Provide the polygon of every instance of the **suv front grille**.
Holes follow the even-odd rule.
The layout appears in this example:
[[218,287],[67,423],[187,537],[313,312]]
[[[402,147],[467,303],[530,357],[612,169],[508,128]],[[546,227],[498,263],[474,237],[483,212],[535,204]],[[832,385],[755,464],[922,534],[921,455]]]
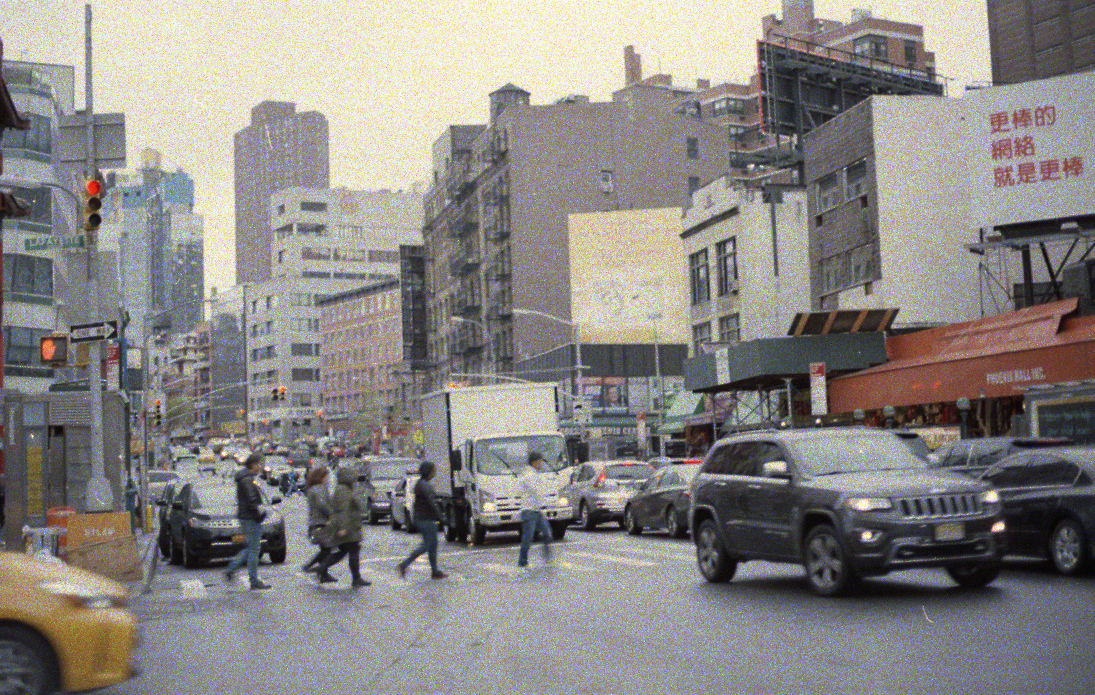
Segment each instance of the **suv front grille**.
[[932,518],[956,516],[981,513],[979,494],[970,494],[948,495],[897,499],[898,506],[904,516],[918,518]]

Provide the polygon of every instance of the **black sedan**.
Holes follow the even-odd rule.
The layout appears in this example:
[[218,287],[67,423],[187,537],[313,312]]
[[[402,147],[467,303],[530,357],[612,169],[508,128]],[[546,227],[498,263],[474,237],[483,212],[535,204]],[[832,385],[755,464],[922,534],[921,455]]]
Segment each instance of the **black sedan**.
[[662,468],[640,486],[636,494],[629,500],[624,512],[625,528],[630,535],[640,535],[645,528],[666,530],[671,536],[681,538],[688,534],[688,516],[690,501],[690,485],[700,468],[701,463],[681,463]]
[[1095,551],[1095,447],[1062,447],[1023,451],[1001,460],[982,475],[982,479],[997,488],[1000,493],[1007,530],[1006,537],[1009,554],[1049,559],[1058,572],[1065,575],[1075,574],[1091,566]]
[[[172,564],[180,564],[188,568],[196,567],[213,559],[232,557],[244,547],[245,541],[237,518],[236,487],[233,483],[204,485],[188,484],[182,487],[174,497],[167,512],[168,544],[169,557]],[[260,486],[263,498],[263,509],[268,514],[262,525],[262,551],[269,554],[271,562],[278,564],[285,562],[287,550],[284,519],[273,507],[281,502],[280,496],[268,499],[264,488]]]
[[929,461],[930,468],[943,468],[975,477],[1006,457],[1021,452],[1070,445],[1072,441],[1065,439],[1037,438],[1025,438],[1007,436],[999,437],[965,439],[941,447]]

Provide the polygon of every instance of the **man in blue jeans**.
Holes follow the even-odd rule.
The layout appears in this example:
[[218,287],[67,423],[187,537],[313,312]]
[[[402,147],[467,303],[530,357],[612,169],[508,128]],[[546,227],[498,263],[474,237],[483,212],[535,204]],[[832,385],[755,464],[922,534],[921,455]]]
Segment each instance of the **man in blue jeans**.
[[247,562],[251,590],[271,589],[270,585],[259,579],[257,571],[259,557],[261,553],[262,523],[267,513],[261,509],[262,499],[256,479],[263,466],[263,456],[253,453],[246,459],[244,469],[236,475],[237,514],[246,543],[245,547],[231,560],[224,573],[225,580],[230,583],[234,580],[235,573]]
[[526,567],[528,563],[528,554],[535,534],[539,531],[542,543],[544,561],[550,560],[553,537],[551,529],[543,514],[544,498],[539,486],[539,476],[545,464],[541,454],[534,451],[529,454],[529,462],[517,476],[522,492],[521,524],[522,528],[518,567]]
[[412,517],[415,525],[423,538],[422,542],[409,556],[399,563],[398,570],[401,577],[405,577],[408,566],[424,553],[428,554],[432,579],[445,579],[448,575],[439,569],[437,561],[438,537],[438,526],[441,519],[441,511],[430,481],[436,473],[436,467],[431,461],[424,461],[419,467],[420,477],[414,488],[415,499]]

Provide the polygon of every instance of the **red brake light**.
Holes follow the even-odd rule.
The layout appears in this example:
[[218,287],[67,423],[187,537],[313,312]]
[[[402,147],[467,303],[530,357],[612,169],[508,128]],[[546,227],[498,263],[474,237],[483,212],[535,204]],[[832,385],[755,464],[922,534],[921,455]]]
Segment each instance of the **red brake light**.
[[595,481],[594,487],[600,487],[604,485],[606,480],[606,475],[602,471]]

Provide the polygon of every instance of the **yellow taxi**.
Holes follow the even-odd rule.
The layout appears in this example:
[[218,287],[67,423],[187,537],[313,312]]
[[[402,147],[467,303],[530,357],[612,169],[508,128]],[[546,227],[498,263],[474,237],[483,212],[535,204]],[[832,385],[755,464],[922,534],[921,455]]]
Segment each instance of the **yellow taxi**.
[[103,688],[129,679],[133,673],[132,660],[137,634],[135,618],[126,608],[127,592],[121,585],[92,573],[57,562],[42,560],[18,553],[0,552],[0,682],[7,688],[4,692],[32,695]]

